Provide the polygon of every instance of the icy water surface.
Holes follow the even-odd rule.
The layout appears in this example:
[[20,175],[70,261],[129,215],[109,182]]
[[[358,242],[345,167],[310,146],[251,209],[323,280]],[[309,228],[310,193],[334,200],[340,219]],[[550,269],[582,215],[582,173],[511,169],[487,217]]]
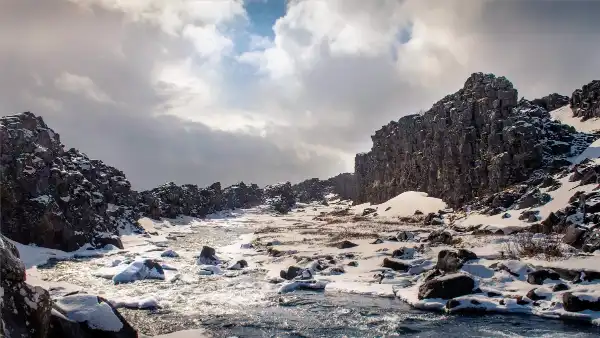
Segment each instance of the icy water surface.
[[[91,272],[105,261],[89,260],[62,262],[51,268],[40,270],[46,280],[67,281],[83,287],[89,292],[101,294],[109,298],[140,296],[153,296],[168,304],[164,308],[153,310],[139,310],[121,309],[124,316],[144,335],[156,335],[180,330],[205,328],[211,336],[220,337],[390,337],[397,336],[440,337],[600,337],[600,328],[591,326],[529,316],[486,315],[482,316],[452,316],[415,310],[398,300],[357,295],[299,291],[291,294],[276,295],[277,287],[264,281],[264,271],[256,270],[240,276],[199,278],[194,274],[193,259],[182,257],[180,273],[184,276],[182,281],[171,283],[163,281],[140,281],[128,284],[114,285],[108,280],[91,276]],[[243,227],[213,227],[199,228],[190,233],[176,235],[168,243],[168,247],[178,251],[198,251],[204,244],[218,247],[232,243],[249,230]]]

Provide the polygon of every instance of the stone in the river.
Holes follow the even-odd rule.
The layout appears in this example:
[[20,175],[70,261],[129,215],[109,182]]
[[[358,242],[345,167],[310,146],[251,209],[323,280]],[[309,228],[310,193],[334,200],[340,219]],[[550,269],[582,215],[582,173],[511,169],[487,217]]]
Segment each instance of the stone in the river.
[[380,238],[378,238],[374,241],[370,243],[373,244],[381,244],[385,242]]
[[241,259],[241,260],[236,261],[229,265],[227,269],[232,270],[240,270],[249,266],[246,260]]
[[168,249],[161,253],[161,257],[167,257],[174,258],[179,257],[179,253],[178,255],[174,250],[170,249]]
[[475,282],[472,278],[464,274],[458,273],[438,277],[428,280],[419,287],[418,299],[440,298],[446,300],[466,295],[473,293],[473,289],[475,288]]
[[542,285],[546,279],[556,280],[560,280],[560,275],[557,273],[551,270],[546,269],[542,269],[540,270],[534,271],[528,274],[527,277],[527,281],[529,284]]
[[588,310],[596,311],[600,311],[600,298],[597,296],[588,295],[584,295],[585,297],[581,298],[571,292],[565,292],[562,298],[563,306],[566,311],[573,312],[578,312]]
[[414,248],[410,248],[402,247],[404,248],[397,249],[392,252],[392,258],[412,259],[414,256],[416,250]]
[[286,270],[281,270],[280,275],[280,277],[287,280],[291,280],[302,274],[303,270],[302,268],[295,266],[291,266]]
[[211,265],[215,265],[219,264],[219,260],[216,256],[216,252],[214,248],[207,246],[203,246],[203,247],[197,260],[197,264]]
[[352,242],[345,240],[344,241],[337,243],[336,246],[339,249],[343,249],[352,248],[358,246],[358,245]]
[[388,268],[390,268],[395,271],[407,271],[409,270],[411,266],[400,261],[395,259],[388,258],[384,258],[382,266]]

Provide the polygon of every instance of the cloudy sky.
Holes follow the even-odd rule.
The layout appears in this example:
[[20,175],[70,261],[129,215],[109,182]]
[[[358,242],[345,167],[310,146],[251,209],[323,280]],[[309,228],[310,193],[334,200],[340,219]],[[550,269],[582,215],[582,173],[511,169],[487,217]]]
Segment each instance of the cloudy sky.
[[531,98],[557,92],[569,95],[574,89],[600,77],[600,1],[502,0],[436,0],[123,0],[0,0],[0,109],[2,115],[31,110],[61,134],[62,142],[123,170],[137,189],[149,188],[168,181],[206,185],[218,180],[226,185],[241,180],[265,184],[288,180],[294,182],[311,177],[328,177],[344,171],[352,171],[354,154],[370,148],[370,134],[391,120],[429,107],[443,96],[460,88],[471,72],[491,72],[508,77],[520,91],[520,95]]

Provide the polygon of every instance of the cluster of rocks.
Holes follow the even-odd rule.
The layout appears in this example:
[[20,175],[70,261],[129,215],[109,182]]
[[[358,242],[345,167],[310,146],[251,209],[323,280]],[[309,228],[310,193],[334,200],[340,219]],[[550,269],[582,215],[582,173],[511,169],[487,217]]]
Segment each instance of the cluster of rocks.
[[343,173],[325,180],[321,180],[317,178],[309,179],[296,184],[292,187],[298,201],[301,202],[306,203],[325,200],[325,196],[329,194],[334,194],[343,200],[354,200],[356,196],[356,192],[357,188],[354,174],[350,173]]
[[264,190],[265,203],[271,207],[274,210],[280,213],[285,213],[289,212],[296,203],[296,198],[294,193],[290,182],[289,182],[266,186]]
[[[79,338],[106,337],[122,338],[137,337],[137,333],[108,301],[96,296],[80,294],[76,295],[69,295],[53,301],[48,291],[38,286],[32,286],[26,283],[26,273],[24,263],[20,260],[18,249],[5,237],[0,234],[0,265],[1,273],[0,284],[2,292],[0,300],[2,306],[0,336],[13,337],[37,337],[41,338],[50,337]],[[111,327],[103,328],[104,322],[108,320],[107,316],[114,316],[114,320],[110,322]],[[90,316],[82,319],[82,314],[87,314]],[[96,315],[98,320],[92,320]]]
[[537,170],[557,170],[569,164],[566,158],[579,154],[597,137],[591,135],[578,133],[571,127],[550,119],[548,110],[564,102],[564,97],[553,95],[533,101],[517,100],[517,91],[508,79],[490,74],[473,73],[459,91],[442,99],[425,113],[406,116],[383,127],[372,136],[373,144],[371,152],[356,155],[355,172],[358,190],[356,199],[358,203],[381,203],[405,191],[421,191],[443,199],[452,206],[459,206],[475,198],[500,191],[505,188],[526,180]]
[[224,189],[222,194],[223,198],[224,208],[226,209],[247,208],[251,208],[260,205],[263,201],[263,190],[258,185],[254,184],[247,185],[243,182],[231,186]]
[[32,243],[42,246],[70,251],[78,248],[86,243],[111,244],[122,247],[117,237],[119,230],[129,226],[136,228],[137,213],[134,206],[136,198],[131,189],[131,185],[122,172],[99,161],[90,159],[84,154],[74,149],[65,150],[60,141],[59,135],[47,126],[41,118],[27,112],[20,114],[0,118],[0,145],[2,150],[0,158],[0,189],[2,233],[13,240],[24,243]]
[[574,91],[570,99],[570,106],[575,117],[580,117],[584,121],[591,118],[600,117],[600,80],[595,80],[585,85],[580,89]]

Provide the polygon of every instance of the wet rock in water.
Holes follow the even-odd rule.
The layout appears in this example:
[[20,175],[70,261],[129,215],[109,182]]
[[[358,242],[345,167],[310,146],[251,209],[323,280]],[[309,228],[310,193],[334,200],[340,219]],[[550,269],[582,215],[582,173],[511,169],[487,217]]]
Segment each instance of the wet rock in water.
[[451,245],[453,241],[453,237],[451,233],[447,231],[442,230],[438,230],[430,233],[428,237],[429,242],[433,244],[444,244]]
[[301,276],[304,269],[296,266],[291,266],[286,270],[281,270],[280,275],[280,277],[287,280],[291,280],[299,276]]
[[200,265],[216,265],[220,263],[220,262],[217,256],[216,257],[216,252],[214,248],[207,246],[203,246],[203,247],[198,258],[197,259],[197,264]]
[[557,292],[562,291],[569,290],[569,288],[566,284],[562,283],[557,283],[559,284],[555,284],[552,289],[553,292]]
[[232,270],[240,270],[245,268],[248,267],[248,264],[246,260],[241,259],[241,260],[236,261],[231,263],[227,268],[227,269]]
[[345,240],[340,242],[335,245],[338,249],[343,249],[352,248],[358,246],[358,245],[352,242]]
[[588,230],[584,228],[581,228],[575,225],[570,225],[567,229],[562,239],[562,242],[577,248],[581,248],[584,243],[584,239],[585,235]]
[[527,281],[529,284],[542,285],[546,279],[554,280],[558,280],[560,279],[560,275],[554,271],[546,269],[540,269],[542,270],[537,270],[532,272],[527,275]]
[[541,296],[536,293],[537,288],[532,288],[525,296],[533,301],[541,300],[545,300],[546,298],[545,296]]
[[402,231],[398,233],[395,238],[399,241],[403,242],[404,241],[411,241],[415,238],[415,234],[411,232],[407,231]]
[[459,273],[446,275],[433,278],[424,282],[419,288],[418,298],[421,299],[440,298],[446,300],[470,294],[472,294],[475,287],[475,281],[467,275]]
[[372,208],[365,208],[362,213],[362,216],[364,216],[375,213],[376,211],[376,209]]
[[511,217],[512,216],[508,213],[504,213],[502,216],[503,219],[507,219]]
[[573,312],[579,312],[587,310],[600,311],[600,297],[590,294],[578,294],[576,295],[571,292],[565,292],[562,298],[563,306],[566,311]]
[[464,249],[460,249],[458,252],[449,250],[441,250],[438,254],[438,259],[436,264],[436,268],[442,271],[447,272],[455,272],[461,269],[465,262],[469,260],[477,259],[477,255],[468,250]]
[[395,271],[402,271],[404,272],[409,270],[411,266],[398,260],[390,258],[384,258],[382,266],[386,268],[389,268]]
[[101,297],[84,294],[76,294],[57,299],[53,305],[49,337],[71,338],[97,338],[101,337],[112,338],[138,338],[138,333],[110,303]]
[[360,264],[356,261],[352,261],[348,263],[348,266],[356,267]]

